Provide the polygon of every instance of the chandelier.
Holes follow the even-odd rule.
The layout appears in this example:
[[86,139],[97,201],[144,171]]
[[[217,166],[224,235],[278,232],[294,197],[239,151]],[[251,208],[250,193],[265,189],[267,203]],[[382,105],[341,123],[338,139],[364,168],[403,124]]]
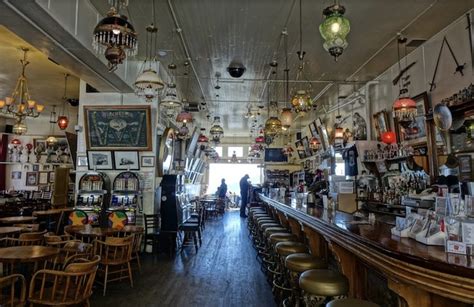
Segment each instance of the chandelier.
[[296,113],[305,113],[307,112],[311,109],[312,105],[312,100],[310,96],[306,91],[307,90],[299,90],[292,96],[291,101],[292,106]]
[[178,108],[182,106],[181,100],[178,97],[177,93],[176,86],[174,83],[170,83],[167,88],[164,98],[160,101],[159,105],[163,107],[171,109]]
[[214,116],[214,120],[213,124],[210,129],[210,133],[212,141],[213,142],[216,144],[220,143],[220,139],[222,138],[224,134],[224,130],[223,129],[220,125],[220,117],[216,116],[215,118]]
[[13,132],[20,135],[27,132],[27,127],[23,120],[27,117],[37,118],[44,109],[44,105],[39,104],[34,100],[32,100],[28,89],[28,81],[25,74],[26,66],[30,63],[27,59],[27,52],[30,50],[26,48],[22,48],[23,53],[23,57],[20,61],[22,68],[21,73],[17,80],[15,87],[11,95],[5,98],[5,100],[0,100],[0,111],[5,114],[9,114],[15,116],[16,122],[13,128]]
[[345,12],[344,6],[338,4],[338,1],[336,0],[335,4],[324,9],[323,14],[325,17],[325,19],[319,28],[321,36],[325,41],[323,45],[324,49],[330,53],[334,58],[336,62],[338,58],[343,52],[348,45],[346,37],[350,31],[350,23],[348,19],[343,16]]
[[[93,44],[94,50],[98,53],[103,53],[108,62],[109,73],[117,69],[117,65],[122,63],[126,56],[134,56],[137,52],[137,34],[133,26],[125,15],[120,15],[115,7],[111,7],[105,18],[102,19],[95,27],[93,33]],[[114,3],[123,6],[129,1],[118,0]]]
[[280,120],[277,117],[273,116],[272,116],[265,122],[265,126],[264,131],[265,131],[265,135],[270,137],[274,137],[279,133],[281,132],[282,128],[282,124]]
[[176,122],[181,123],[185,123],[183,124],[190,123],[194,120],[193,119],[192,114],[188,112],[183,110],[178,114],[176,118]]
[[280,116],[281,120],[282,126],[284,129],[288,129],[291,125],[293,120],[293,116],[290,108],[283,108],[283,109]]
[[147,102],[151,102],[154,98],[158,96],[159,92],[164,88],[164,83],[156,71],[152,66],[157,65],[156,59],[153,55],[155,54],[156,38],[156,34],[158,30],[156,26],[155,27],[153,23],[146,27],[147,34],[146,45],[146,57],[139,74],[134,84],[135,90],[136,95],[140,97],[144,97]]

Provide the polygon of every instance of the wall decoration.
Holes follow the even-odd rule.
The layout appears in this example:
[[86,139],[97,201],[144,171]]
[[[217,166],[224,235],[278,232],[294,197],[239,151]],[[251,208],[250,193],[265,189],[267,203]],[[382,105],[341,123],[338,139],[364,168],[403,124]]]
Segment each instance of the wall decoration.
[[140,168],[138,153],[137,151],[114,151],[114,156],[115,168],[119,170],[139,170]]
[[21,179],[22,172],[20,171],[12,171],[11,174],[11,179],[13,180],[17,180]]
[[472,163],[471,156],[469,155],[461,155],[457,156],[459,163],[460,180],[466,180],[470,181],[472,177]]
[[45,172],[43,171],[38,173],[38,185],[43,185],[48,184],[49,174],[49,172]]
[[112,150],[131,150],[152,151],[151,130],[151,123],[150,106],[84,106],[85,122],[85,133],[87,148],[91,150],[99,150],[103,149]]
[[158,158],[157,167],[157,172],[159,177],[161,177],[165,174],[168,174],[171,168],[173,162],[174,154],[174,146],[175,134],[173,128],[166,128],[161,136],[157,136],[157,141],[159,145],[159,150],[157,160]]
[[49,172],[48,182],[50,183],[54,183],[55,181],[55,173],[56,172],[53,171]]
[[89,151],[87,152],[88,162],[88,166],[90,170],[112,170],[113,168],[112,153],[111,151]]
[[304,146],[302,140],[299,140],[295,142],[295,147],[299,157],[299,159],[303,159],[306,158],[306,150],[305,152]]
[[26,186],[37,186],[38,184],[38,172],[27,172],[26,175]]
[[141,159],[141,167],[154,167],[155,165],[155,160],[153,156],[142,156]]
[[32,170],[36,172],[39,171],[40,165],[39,164],[35,164],[32,166]]
[[87,156],[78,155],[77,158],[77,166],[81,167],[88,166],[88,160]]
[[412,98],[416,102],[417,108],[417,114],[414,121],[406,128],[399,124],[397,120],[395,120],[395,129],[397,133],[398,143],[407,142],[410,144],[415,144],[423,142],[426,142],[427,130],[426,115],[428,111],[429,107],[429,101],[427,93],[424,92]]
[[320,136],[320,140],[324,150],[328,150],[330,145],[329,142],[329,136],[326,128],[323,124],[320,118],[317,118],[315,122]]
[[381,136],[383,132],[388,132],[390,129],[389,121],[388,112],[384,111],[381,111],[373,115],[374,125],[375,130],[376,134],[376,138],[379,142],[381,140]]
[[312,156],[312,153],[311,149],[309,145],[309,141],[307,136],[305,136],[305,137],[301,139],[304,149],[305,153],[305,156],[308,157]]
[[316,124],[316,122],[314,121],[309,124],[309,129],[311,133],[312,137],[320,138],[319,137],[319,135],[318,130]]

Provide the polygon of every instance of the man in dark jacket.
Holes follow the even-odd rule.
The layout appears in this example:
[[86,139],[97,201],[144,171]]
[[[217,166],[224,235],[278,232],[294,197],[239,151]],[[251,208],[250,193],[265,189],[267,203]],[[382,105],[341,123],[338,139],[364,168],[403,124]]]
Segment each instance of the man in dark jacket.
[[246,218],[247,217],[246,212],[246,208],[248,200],[249,184],[248,182],[249,176],[247,173],[245,176],[241,178],[240,183],[240,187],[241,193],[240,191],[241,197],[240,217]]
[[221,184],[218,190],[218,197],[222,199],[225,199],[226,197],[227,190],[227,186],[225,182],[225,179],[222,179],[221,182]]

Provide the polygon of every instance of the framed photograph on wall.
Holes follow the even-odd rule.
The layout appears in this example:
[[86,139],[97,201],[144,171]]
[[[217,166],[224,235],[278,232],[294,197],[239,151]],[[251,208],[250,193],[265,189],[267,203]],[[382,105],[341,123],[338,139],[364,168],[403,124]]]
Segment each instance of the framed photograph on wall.
[[42,171],[38,173],[38,185],[43,185],[48,184],[49,174],[49,172]]
[[390,130],[389,120],[388,113],[385,111],[381,111],[373,115],[375,132],[376,132],[377,140],[381,141],[381,134]]
[[306,153],[303,145],[302,140],[299,140],[295,142],[295,147],[299,157],[299,159],[303,159],[306,158]]
[[54,183],[55,181],[55,173],[56,172],[53,171],[49,172],[48,182],[50,183]]
[[141,167],[154,167],[155,165],[155,161],[154,156],[142,156],[141,159]]
[[40,165],[38,164],[33,164],[32,169],[33,171],[38,172],[40,167]]
[[472,160],[470,155],[460,155],[458,156],[457,156],[459,163],[459,165],[460,179],[470,181],[472,176]]
[[115,168],[119,170],[139,170],[140,168],[139,158],[138,153],[137,151],[114,151],[114,156]]
[[319,138],[318,130],[316,124],[316,122],[314,121],[309,124],[309,129],[311,133],[312,137],[316,137]]
[[77,166],[81,167],[85,167],[88,166],[88,157],[86,156],[78,155],[77,158]]
[[88,166],[90,170],[111,170],[113,169],[113,165],[112,152],[110,151],[88,151],[87,154],[88,162]]
[[152,147],[151,132],[151,110],[149,105],[118,106],[105,105],[103,106],[84,106],[85,130],[87,149],[92,150],[128,150],[151,151]]
[[397,135],[397,139],[399,143],[404,142],[410,144],[415,144],[423,142],[426,142],[427,132],[426,114],[429,108],[429,101],[427,93],[424,92],[412,98],[416,102],[417,108],[417,114],[414,121],[408,126],[404,127],[395,120],[395,128]]
[[37,186],[38,184],[38,172],[27,172],[26,175],[26,181],[25,185],[28,186]]
[[305,136],[305,137],[301,139],[304,149],[306,157],[308,157],[312,156],[312,152],[310,147],[309,145],[309,141],[307,136]]
[[11,174],[11,179],[13,180],[17,180],[21,179],[21,176],[22,172],[20,171],[12,171]]

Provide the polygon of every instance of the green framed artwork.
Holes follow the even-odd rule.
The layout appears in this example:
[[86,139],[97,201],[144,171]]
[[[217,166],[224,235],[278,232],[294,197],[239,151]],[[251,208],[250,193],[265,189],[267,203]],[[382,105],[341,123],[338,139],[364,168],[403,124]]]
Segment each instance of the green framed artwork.
[[151,151],[152,146],[151,135],[151,111],[150,106],[116,106],[109,105],[105,106],[84,106],[85,130],[86,142],[88,150],[126,150]]

